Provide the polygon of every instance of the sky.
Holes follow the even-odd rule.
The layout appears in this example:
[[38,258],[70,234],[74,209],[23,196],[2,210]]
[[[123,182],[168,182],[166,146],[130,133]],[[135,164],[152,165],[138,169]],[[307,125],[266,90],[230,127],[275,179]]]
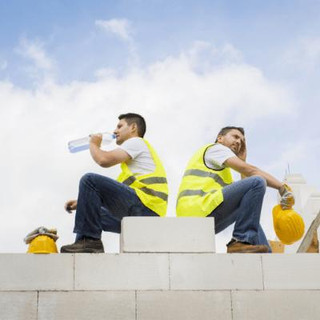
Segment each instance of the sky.
[[[175,198],[184,169],[189,158],[200,146],[214,141],[219,128],[229,125],[245,127],[248,149],[248,161],[282,180],[287,172],[302,174],[309,184],[320,189],[320,177],[318,162],[320,155],[319,129],[320,75],[320,0],[245,1],[189,0],[117,0],[68,1],[50,0],[10,1],[0,0],[0,97],[1,153],[0,252],[26,252],[27,248],[23,241],[26,234],[40,226],[54,227],[58,229],[58,247],[74,241],[73,227],[74,217],[62,209],[66,200],[77,198],[79,178],[88,171],[116,178],[120,171],[119,167],[104,169],[95,164],[88,152],[69,154],[66,142],[97,132],[111,131],[116,127],[118,114],[129,112],[141,113],[147,121],[147,138],[156,149],[166,168],[170,191],[168,216],[175,217]],[[271,212],[272,208],[277,202],[277,190],[268,189],[262,211],[261,222],[269,239],[274,239]],[[103,239],[106,252],[117,252],[119,236],[104,232]],[[225,252],[225,244],[230,239],[232,227],[217,236],[217,252]]]

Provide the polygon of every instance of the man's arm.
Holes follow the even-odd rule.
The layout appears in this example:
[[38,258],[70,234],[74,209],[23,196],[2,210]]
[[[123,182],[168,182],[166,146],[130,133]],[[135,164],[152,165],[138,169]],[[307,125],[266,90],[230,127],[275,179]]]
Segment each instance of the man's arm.
[[282,183],[274,177],[268,173],[263,171],[260,169],[250,164],[249,164],[242,160],[238,157],[232,157],[227,159],[224,163],[227,166],[238,172],[243,176],[248,177],[255,175],[261,176],[262,177],[266,179],[267,183],[268,186],[278,190],[280,190],[283,185],[283,183]]
[[245,162],[237,157],[231,157],[224,162],[225,165],[241,173],[241,176],[249,177],[255,175],[261,176],[261,177],[265,178],[268,186],[278,190],[280,194],[281,198],[280,203],[282,209],[291,209],[295,202],[294,196],[290,187],[286,184],[282,183],[274,177],[268,173],[263,171],[256,167]]
[[247,163],[246,164],[247,153],[247,149],[245,137],[241,142],[241,146],[239,151],[237,155],[237,157],[233,157],[226,160],[224,164],[229,167],[240,173],[242,179],[255,175],[261,176],[265,178],[268,186],[276,189],[280,191],[280,188],[284,185],[281,182],[271,175],[254,166]]
[[233,169],[241,174],[242,179],[252,176],[256,175],[265,178],[268,186],[278,190],[281,196],[280,204],[283,209],[291,209],[295,202],[294,196],[291,189],[288,185],[284,184],[268,173],[250,164],[246,163],[247,150],[246,143],[245,139],[241,142],[241,146],[237,156],[228,158],[224,163],[227,166]]
[[123,162],[130,160],[131,158],[127,152],[119,148],[111,151],[104,151],[100,149],[100,147],[102,139],[102,135],[96,134],[98,135],[92,135],[90,141],[90,152],[93,159],[96,163],[102,167],[110,167]]
[[[241,146],[239,152],[237,156],[243,161],[246,162],[247,154],[246,142],[245,138],[244,138],[241,143]],[[242,173],[241,174],[241,179],[245,179],[247,176]]]

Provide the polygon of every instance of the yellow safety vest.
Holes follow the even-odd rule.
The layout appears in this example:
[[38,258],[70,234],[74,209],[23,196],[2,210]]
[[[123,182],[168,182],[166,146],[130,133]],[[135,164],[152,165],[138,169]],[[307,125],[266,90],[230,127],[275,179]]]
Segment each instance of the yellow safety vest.
[[154,172],[147,174],[138,176],[133,174],[130,170],[128,166],[124,161],[121,165],[122,171],[117,180],[129,186],[134,189],[137,195],[143,204],[150,209],[156,213],[160,216],[164,216],[166,215],[168,196],[168,187],[167,183],[166,174],[162,164],[158,156],[154,150],[144,138],[143,140],[147,145],[150,152],[156,167]]
[[223,196],[222,189],[223,187],[232,183],[232,176],[231,171],[228,167],[217,171],[206,166],[204,159],[206,150],[215,144],[209,144],[198,150],[189,162],[185,171],[179,190],[178,194],[176,212],[177,210],[177,216],[185,216],[204,217],[208,215],[223,202]]

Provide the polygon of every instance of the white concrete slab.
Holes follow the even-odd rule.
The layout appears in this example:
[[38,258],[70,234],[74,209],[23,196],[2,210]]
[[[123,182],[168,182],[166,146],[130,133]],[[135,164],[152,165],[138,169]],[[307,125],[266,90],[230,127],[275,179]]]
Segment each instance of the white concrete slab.
[[263,288],[262,281],[262,277],[261,256],[257,254],[186,254],[182,255],[174,254],[170,254],[170,288],[173,290],[208,290],[253,289],[258,290]]
[[115,292],[107,291],[109,292],[80,292],[74,291],[72,292],[40,292],[39,301],[39,313],[38,320],[86,320],[90,319],[99,320],[103,320],[107,319],[114,320],[135,320],[135,292],[123,292],[119,291]]
[[165,290],[169,288],[169,263],[167,254],[100,254],[96,255],[86,254],[75,254],[75,288],[78,290]]
[[37,320],[37,292],[0,292],[0,320]]
[[73,267],[74,259],[73,255],[51,254],[0,254],[0,286],[1,290],[69,290],[73,288]]
[[197,291],[148,291],[140,292],[137,293],[137,320],[200,320],[209,320],[216,319],[231,320],[231,305],[230,292]]
[[273,319],[290,320],[316,320],[320,318],[320,291],[274,291],[238,291],[232,292],[233,320],[269,320]]
[[320,289],[320,255],[315,253],[302,253],[300,254],[275,254],[262,256],[262,263],[264,278],[264,285],[265,289],[298,289],[296,290],[305,289]]
[[214,218],[191,218],[187,217],[183,218],[168,217],[164,218],[152,217],[127,217],[122,220],[122,230],[120,244],[121,252],[150,252],[159,253],[164,252],[187,253],[215,253]]

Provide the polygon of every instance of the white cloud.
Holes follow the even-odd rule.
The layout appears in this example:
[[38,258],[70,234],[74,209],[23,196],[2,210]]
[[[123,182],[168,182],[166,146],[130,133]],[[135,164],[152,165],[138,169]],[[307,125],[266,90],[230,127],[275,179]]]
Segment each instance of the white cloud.
[[22,76],[22,73],[28,80],[30,84],[36,87],[37,85],[45,83],[54,81],[56,74],[57,69],[55,60],[49,57],[45,49],[45,44],[38,40],[30,40],[25,38],[21,38],[18,47],[14,50],[18,55],[24,58],[23,63],[20,63],[19,72]]
[[128,41],[132,40],[131,39],[132,30],[130,21],[126,19],[113,19],[109,20],[97,20],[95,21],[95,25],[110,33],[114,34],[119,37],[123,40]]
[[191,63],[193,68],[198,72],[203,73],[211,72],[213,69],[220,68],[224,66],[236,65],[243,64],[243,60],[242,53],[238,50],[231,44],[227,43],[219,47],[215,46],[208,42],[202,41],[195,41],[193,45],[190,50],[185,53],[187,60]]
[[111,33],[117,36],[127,44],[129,52],[129,59],[128,64],[132,67],[138,66],[139,60],[135,44],[134,39],[132,35],[133,31],[132,25],[130,21],[126,19],[113,19],[109,20],[96,20],[94,24],[108,33]]
[[53,69],[54,67],[54,63],[52,59],[50,59],[44,49],[44,44],[41,42],[37,40],[33,41],[31,41],[25,38],[21,38],[20,44],[17,50],[18,53],[27,58],[31,60],[35,66],[39,69],[49,71]]
[[[63,211],[63,202],[76,196],[79,178],[86,172],[96,172],[114,177],[119,173],[119,168],[103,169],[94,164],[87,152],[79,154],[69,154],[66,147],[67,141],[97,131],[113,130],[120,113],[131,111],[138,112],[145,116],[148,126],[146,138],[155,146],[167,169],[170,187],[170,204],[169,215],[174,215],[175,197],[184,167],[191,154],[201,145],[212,141],[220,127],[232,123],[246,125],[257,119],[295,112],[290,94],[280,86],[271,82],[256,68],[243,64],[230,64],[214,65],[206,72],[198,72],[195,66],[199,64],[195,54],[191,57],[187,52],[177,57],[170,57],[144,68],[137,68],[120,77],[115,73],[108,71],[97,72],[99,79],[93,82],[74,82],[62,85],[53,82],[39,85],[34,90],[23,90],[10,83],[0,82],[0,92],[1,100],[6,102],[0,109],[2,160],[0,165],[2,176],[0,207],[1,220],[6,222],[0,225],[0,252],[7,251],[23,252],[26,248],[21,241],[26,233],[41,225],[57,227],[60,235],[59,245],[72,242],[73,217]],[[29,54],[37,61],[44,61],[42,66],[51,68],[39,55]]]

